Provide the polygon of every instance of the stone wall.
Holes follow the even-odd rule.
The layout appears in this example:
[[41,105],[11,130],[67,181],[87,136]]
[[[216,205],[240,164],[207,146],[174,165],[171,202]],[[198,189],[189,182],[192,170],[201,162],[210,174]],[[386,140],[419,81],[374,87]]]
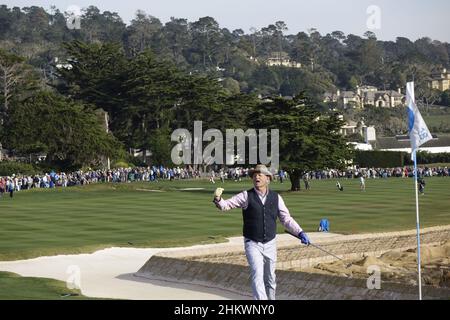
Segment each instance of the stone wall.
[[[380,290],[368,290],[366,280],[291,271],[285,269],[309,267],[320,262],[333,261],[337,259],[315,248],[296,245],[279,245],[278,251],[277,276],[277,298],[282,299],[417,299],[417,286],[383,282]],[[240,246],[222,247],[215,252],[213,248],[167,252],[153,256],[135,275],[141,277],[195,284],[222,289],[251,296],[250,287],[249,273],[242,245]],[[316,243],[341,258],[357,258],[365,254],[378,255],[391,250],[404,250],[416,247],[416,239],[415,230],[410,231],[333,237]],[[422,229],[421,234],[421,244],[434,244],[450,240],[450,226]],[[429,299],[450,299],[450,289],[425,286],[423,290],[423,297]]]

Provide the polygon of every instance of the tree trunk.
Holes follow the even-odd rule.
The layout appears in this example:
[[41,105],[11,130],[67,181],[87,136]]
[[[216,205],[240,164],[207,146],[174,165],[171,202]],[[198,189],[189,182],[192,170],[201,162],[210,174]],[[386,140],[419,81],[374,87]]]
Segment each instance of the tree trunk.
[[9,89],[8,85],[7,72],[5,67],[4,74],[3,88],[4,94],[4,111],[5,113],[8,109],[8,99]]
[[298,169],[292,169],[294,170],[290,170],[289,179],[290,177],[291,185],[291,191],[296,191],[296,192],[301,190],[300,180],[302,176],[302,171]]

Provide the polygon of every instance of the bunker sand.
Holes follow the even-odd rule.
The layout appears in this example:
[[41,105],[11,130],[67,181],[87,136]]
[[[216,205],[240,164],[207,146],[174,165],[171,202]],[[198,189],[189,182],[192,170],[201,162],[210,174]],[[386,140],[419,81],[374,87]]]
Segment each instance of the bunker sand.
[[[394,282],[413,285],[417,284],[417,249],[410,249],[401,251],[396,250],[387,252],[378,257],[374,256],[367,256],[361,259],[357,259],[341,261],[336,261],[329,263],[321,263],[311,268],[303,269],[304,272],[318,273],[336,275],[351,278],[356,278],[367,279],[369,267],[374,266],[378,267],[381,272],[381,279],[385,281]],[[437,287],[450,287],[450,240],[437,245],[425,245],[421,246],[422,279],[425,285],[431,285]],[[345,266],[351,263],[350,267]]]

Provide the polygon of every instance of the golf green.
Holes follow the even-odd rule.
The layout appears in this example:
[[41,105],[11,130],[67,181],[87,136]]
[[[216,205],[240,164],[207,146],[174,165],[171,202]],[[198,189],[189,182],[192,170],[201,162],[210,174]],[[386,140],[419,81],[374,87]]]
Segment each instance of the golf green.
[[[235,210],[222,214],[212,204],[212,195],[215,188],[220,186],[225,188],[224,197],[229,197],[252,186],[250,180],[212,184],[205,180],[190,181],[141,182],[122,184],[101,184],[48,190],[41,189],[17,192],[12,199],[5,195],[0,200],[0,260],[12,260],[65,253],[91,252],[108,246],[137,247],[164,247],[223,241],[224,237],[241,235],[242,225],[241,210]],[[307,232],[316,231],[321,218],[328,218],[330,222],[330,231],[340,233],[359,233],[415,229],[415,207],[413,179],[391,178],[387,179],[366,179],[366,192],[359,191],[359,180],[340,180],[345,190],[341,193],[335,186],[336,180],[313,180],[311,190],[294,193],[289,192],[290,183],[273,182],[271,188],[281,193],[292,215]],[[450,224],[450,178],[446,177],[426,178],[425,195],[420,196],[421,227]],[[284,232],[279,223],[278,232]]]

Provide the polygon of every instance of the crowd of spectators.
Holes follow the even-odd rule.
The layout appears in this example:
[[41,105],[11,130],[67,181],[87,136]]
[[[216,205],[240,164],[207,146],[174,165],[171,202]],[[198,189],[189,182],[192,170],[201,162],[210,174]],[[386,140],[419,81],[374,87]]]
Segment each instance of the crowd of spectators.
[[[127,182],[140,181],[156,182],[160,180],[178,180],[207,178],[214,183],[216,178],[220,179],[223,183],[226,180],[240,181],[245,178],[249,177],[249,169],[240,167],[221,169],[216,171],[212,170],[206,172],[192,167],[176,167],[170,168],[162,166],[152,166],[148,167],[122,168],[107,170],[93,170],[83,171],[81,170],[69,173],[62,172],[58,173],[53,171],[49,173],[38,175],[25,175],[17,174],[6,177],[0,177],[0,196],[9,191],[11,198],[14,191],[26,190],[36,188],[50,188],[76,186],[102,182],[123,183]],[[334,179],[385,178],[397,177],[400,178],[412,177],[414,174],[412,167],[400,167],[396,168],[357,168],[340,171],[335,169],[311,171],[305,173],[303,179],[307,184],[309,180]],[[422,167],[418,169],[418,176],[422,178],[426,177],[441,176],[449,177],[450,171],[448,167]],[[288,171],[280,170],[274,174],[274,180],[283,183],[289,176]]]

